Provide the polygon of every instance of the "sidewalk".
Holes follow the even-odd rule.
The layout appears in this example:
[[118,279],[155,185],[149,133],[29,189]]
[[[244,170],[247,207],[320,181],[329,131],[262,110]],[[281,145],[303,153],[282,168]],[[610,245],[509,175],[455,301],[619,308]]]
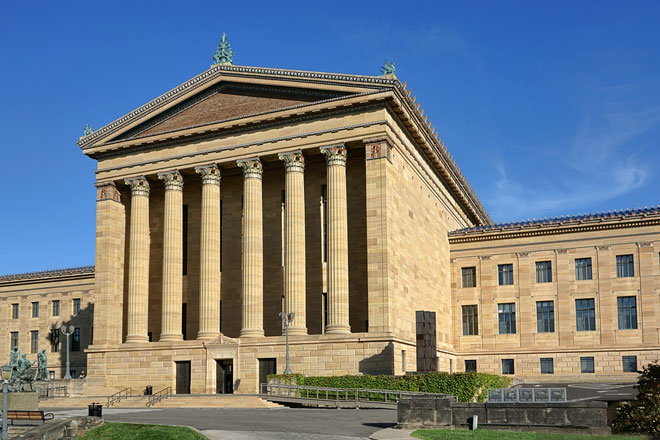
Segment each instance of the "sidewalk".
[[369,438],[373,440],[404,440],[415,439],[410,434],[415,430],[401,429],[390,428],[386,428],[380,430],[373,433]]

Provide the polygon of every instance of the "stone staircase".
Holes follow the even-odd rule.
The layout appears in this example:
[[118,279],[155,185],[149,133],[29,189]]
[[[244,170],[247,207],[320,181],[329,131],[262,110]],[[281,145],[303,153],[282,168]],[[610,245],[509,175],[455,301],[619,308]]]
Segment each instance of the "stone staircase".
[[[207,395],[173,395],[156,403],[152,408],[270,408],[283,407],[281,405],[264,400],[257,396],[251,395],[227,394],[209,394]],[[100,403],[106,409],[107,396],[87,396],[83,397],[53,398],[39,401],[39,407],[51,409],[60,408],[81,408],[86,409],[88,405],[94,402]],[[110,408],[145,408],[148,401],[148,396],[138,395],[140,396],[131,396],[113,404]]]

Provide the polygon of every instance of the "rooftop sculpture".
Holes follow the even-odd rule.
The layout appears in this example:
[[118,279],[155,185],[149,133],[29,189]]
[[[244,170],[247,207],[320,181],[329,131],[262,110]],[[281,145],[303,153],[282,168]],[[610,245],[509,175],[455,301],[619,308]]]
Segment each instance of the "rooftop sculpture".
[[234,53],[230,46],[229,42],[227,41],[226,34],[223,32],[221,41],[213,57],[215,64],[232,64],[233,57]]
[[382,75],[380,76],[394,75],[396,70],[396,65],[394,62],[390,62],[386,60],[385,61],[383,67],[381,67],[381,71]]
[[93,133],[95,129],[88,124],[86,124],[84,128],[84,136],[87,136]]

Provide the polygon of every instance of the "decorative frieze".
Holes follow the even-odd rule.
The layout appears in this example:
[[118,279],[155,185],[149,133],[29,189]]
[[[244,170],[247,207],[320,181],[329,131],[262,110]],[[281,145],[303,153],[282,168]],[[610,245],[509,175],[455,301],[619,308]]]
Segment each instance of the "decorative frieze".
[[137,177],[125,179],[125,184],[130,186],[132,195],[135,196],[143,196],[148,197],[150,192],[150,186],[148,182],[144,176]]
[[158,178],[164,181],[165,189],[167,191],[171,190],[178,191],[183,191],[183,178],[179,171],[175,170],[167,172],[158,173]]
[[652,247],[653,245],[653,243],[651,242],[638,242],[637,244],[639,248],[648,247]]
[[259,158],[255,157],[256,158],[245,159],[237,161],[237,166],[243,170],[243,174],[245,179],[251,178],[262,179],[263,173],[263,167],[262,163]]
[[221,173],[216,164],[211,164],[195,167],[195,172],[201,176],[202,184],[204,185],[211,184],[216,185],[220,185],[221,179]]
[[278,155],[279,159],[285,163],[285,168],[287,172],[304,172],[304,168],[305,164],[304,157],[301,151],[293,151],[295,152],[279,153]]
[[328,167],[333,166],[346,166],[347,151],[343,143],[338,145],[328,146],[320,148],[321,153],[326,156],[327,162]]
[[112,200],[121,203],[121,196],[119,191],[114,183],[115,182],[98,182],[94,184],[97,189],[97,201]]
[[491,259],[491,256],[489,255],[485,255],[483,256],[479,256],[479,259],[482,261],[487,261]]
[[530,255],[530,253],[528,252],[518,252],[517,255],[519,258],[529,257]]
[[392,146],[388,138],[375,138],[371,139],[364,140],[365,148],[365,154],[366,160],[370,160],[377,159],[386,158],[392,163]]
[[605,245],[601,246],[596,246],[596,250],[599,251],[608,251],[610,250],[610,246],[608,245]]
[[568,249],[556,249],[555,252],[557,254],[566,254],[568,253]]

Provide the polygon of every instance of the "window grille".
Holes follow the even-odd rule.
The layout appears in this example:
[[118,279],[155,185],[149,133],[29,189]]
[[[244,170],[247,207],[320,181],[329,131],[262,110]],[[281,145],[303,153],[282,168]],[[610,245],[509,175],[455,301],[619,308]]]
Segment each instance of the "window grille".
[[633,255],[631,254],[629,255],[619,255],[616,257],[617,271],[617,278],[630,277],[634,277],[634,264]]
[[582,258],[580,259],[575,259],[575,276],[576,280],[592,280],[592,263],[591,258]]
[[595,303],[594,299],[576,299],[576,325],[577,331],[596,331],[595,318]]
[[476,267],[467,267],[462,269],[462,288],[472,288],[476,287]]
[[551,332],[555,332],[554,317],[554,301],[537,301],[537,331],[540,333]]
[[592,357],[582,357],[580,358],[581,366],[581,373],[594,373],[594,358]]
[[515,303],[505,303],[503,304],[498,304],[498,310],[499,332],[501,334],[516,334],[516,318]]
[[536,263],[536,283],[547,283],[552,282],[552,268],[551,261],[541,261]]
[[554,374],[554,371],[553,358],[541,358],[540,361],[540,368],[541,374]]
[[503,264],[498,266],[498,277],[499,285],[513,285],[513,264]]
[[635,296],[617,297],[618,313],[618,327],[620,330],[637,329],[637,321],[636,298]]
[[512,375],[515,374],[514,363],[514,359],[502,359],[502,374]]
[[462,308],[462,320],[463,334],[464,336],[473,335],[478,335],[478,305],[463,305]]

